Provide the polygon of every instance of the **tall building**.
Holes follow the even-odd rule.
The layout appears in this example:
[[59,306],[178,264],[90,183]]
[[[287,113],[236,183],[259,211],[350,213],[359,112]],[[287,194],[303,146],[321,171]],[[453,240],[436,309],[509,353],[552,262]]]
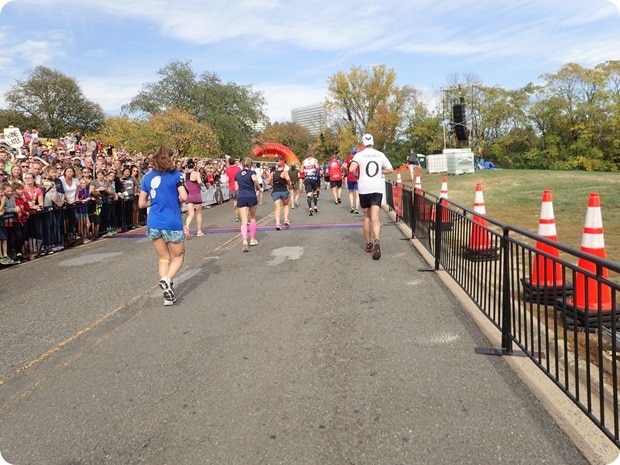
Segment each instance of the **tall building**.
[[326,125],[327,117],[327,112],[324,103],[318,103],[312,105],[296,108],[291,110],[292,122],[308,129],[312,135],[318,135]]

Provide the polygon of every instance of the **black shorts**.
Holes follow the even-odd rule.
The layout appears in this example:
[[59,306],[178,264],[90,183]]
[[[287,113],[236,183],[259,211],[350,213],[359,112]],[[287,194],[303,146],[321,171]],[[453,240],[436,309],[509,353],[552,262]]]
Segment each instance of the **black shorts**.
[[360,207],[364,209],[368,208],[373,205],[381,206],[382,202],[382,193],[369,193],[367,194],[359,194]]
[[333,188],[341,188],[343,184],[341,179],[336,181],[330,181],[330,187]]
[[310,193],[319,189],[320,184],[318,179],[304,179],[304,188],[305,186],[306,193]]

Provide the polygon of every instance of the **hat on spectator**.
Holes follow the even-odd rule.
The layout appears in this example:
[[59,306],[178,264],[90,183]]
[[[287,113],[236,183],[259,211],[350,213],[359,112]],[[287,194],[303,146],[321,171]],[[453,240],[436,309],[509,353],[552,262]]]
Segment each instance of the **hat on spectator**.
[[24,155],[20,153],[20,155],[19,153],[16,157],[16,159],[26,159],[28,158]]
[[81,158],[76,156],[76,157],[73,158],[72,161],[80,161],[81,163],[82,159]]

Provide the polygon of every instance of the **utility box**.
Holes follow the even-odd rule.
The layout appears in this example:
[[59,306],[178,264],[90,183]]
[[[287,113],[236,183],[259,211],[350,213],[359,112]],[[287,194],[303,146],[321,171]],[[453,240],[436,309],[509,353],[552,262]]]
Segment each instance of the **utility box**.
[[474,159],[474,155],[470,148],[465,149],[444,149],[442,153],[446,156],[447,172],[451,175],[456,175],[474,173],[475,169]]

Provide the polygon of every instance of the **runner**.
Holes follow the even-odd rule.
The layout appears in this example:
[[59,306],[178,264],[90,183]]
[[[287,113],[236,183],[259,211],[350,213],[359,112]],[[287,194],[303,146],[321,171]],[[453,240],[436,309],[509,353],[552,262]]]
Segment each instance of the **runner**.
[[257,190],[262,192],[264,189],[259,187],[259,181],[257,175],[252,169],[253,165],[253,160],[249,157],[245,157],[242,162],[242,169],[239,171],[234,179],[235,189],[238,193],[237,203],[239,214],[241,218],[241,223],[240,230],[243,241],[242,252],[249,252],[247,237],[248,231],[247,232],[248,216],[250,220],[250,239],[249,246],[255,246],[259,242],[255,239],[256,229],[256,221],[255,217],[258,204]]
[[[365,150],[358,151],[351,162],[348,171],[359,176],[358,181],[360,204],[363,210],[364,219],[363,224],[363,230],[366,243],[366,252],[373,252],[372,259],[377,260],[381,258],[380,235],[381,226],[380,219],[380,212],[382,201],[382,194],[384,187],[384,181],[381,175],[393,172],[393,167],[383,152],[374,149],[374,140],[372,135],[366,133],[361,140]],[[374,246],[371,240],[371,232],[374,237]]]
[[271,196],[274,203],[275,211],[274,215],[276,224],[276,230],[281,230],[281,225],[280,221],[283,212],[284,220],[284,224],[286,227],[290,226],[289,215],[289,192],[288,187],[291,182],[288,172],[284,170],[286,165],[284,160],[279,160],[276,169],[270,173],[267,184],[272,186],[273,188]]
[[304,185],[306,193],[308,208],[308,212],[309,216],[313,216],[313,213],[318,213],[318,208],[317,204],[318,202],[319,180],[320,173],[319,166],[317,159],[312,156],[312,153],[308,153],[302,164],[302,170],[304,174]]
[[350,213],[359,214],[360,203],[359,198],[358,185],[357,180],[359,173],[359,168],[356,173],[351,173],[348,169],[352,160],[354,156],[357,152],[357,148],[352,148],[349,156],[345,159],[344,163],[344,167],[346,172],[347,180],[348,195],[350,204]]
[[205,186],[193,160],[189,160],[187,163],[188,170],[185,176],[186,187],[188,191],[188,197],[186,201],[187,212],[187,216],[183,230],[187,239],[191,238],[190,230],[190,226],[193,219],[196,218],[197,231],[196,236],[200,237],[204,235],[202,228],[202,190]]
[[291,181],[289,186],[290,196],[290,203],[292,209],[299,207],[300,185],[300,172],[296,163],[292,163],[291,167],[288,171],[289,176]]
[[187,191],[184,184],[183,175],[175,169],[171,149],[161,146],[153,157],[153,170],[145,175],[142,182],[138,203],[140,208],[149,208],[146,235],[151,240],[158,257],[159,286],[163,289],[164,305],[172,305],[177,299],[173,286],[173,279],[182,266],[184,258],[184,236],[182,214],[179,203],[187,200]]
[[239,211],[237,205],[237,198],[238,194],[235,186],[236,186],[235,180],[236,176],[242,169],[236,164],[236,160],[231,157],[228,159],[229,165],[225,170],[225,173],[228,179],[229,187],[229,197],[232,201],[235,215],[235,221],[239,223]]
[[336,204],[341,204],[342,180],[342,164],[338,158],[337,153],[333,153],[331,161],[327,165],[328,169],[327,169],[329,180],[330,186],[334,200]]

